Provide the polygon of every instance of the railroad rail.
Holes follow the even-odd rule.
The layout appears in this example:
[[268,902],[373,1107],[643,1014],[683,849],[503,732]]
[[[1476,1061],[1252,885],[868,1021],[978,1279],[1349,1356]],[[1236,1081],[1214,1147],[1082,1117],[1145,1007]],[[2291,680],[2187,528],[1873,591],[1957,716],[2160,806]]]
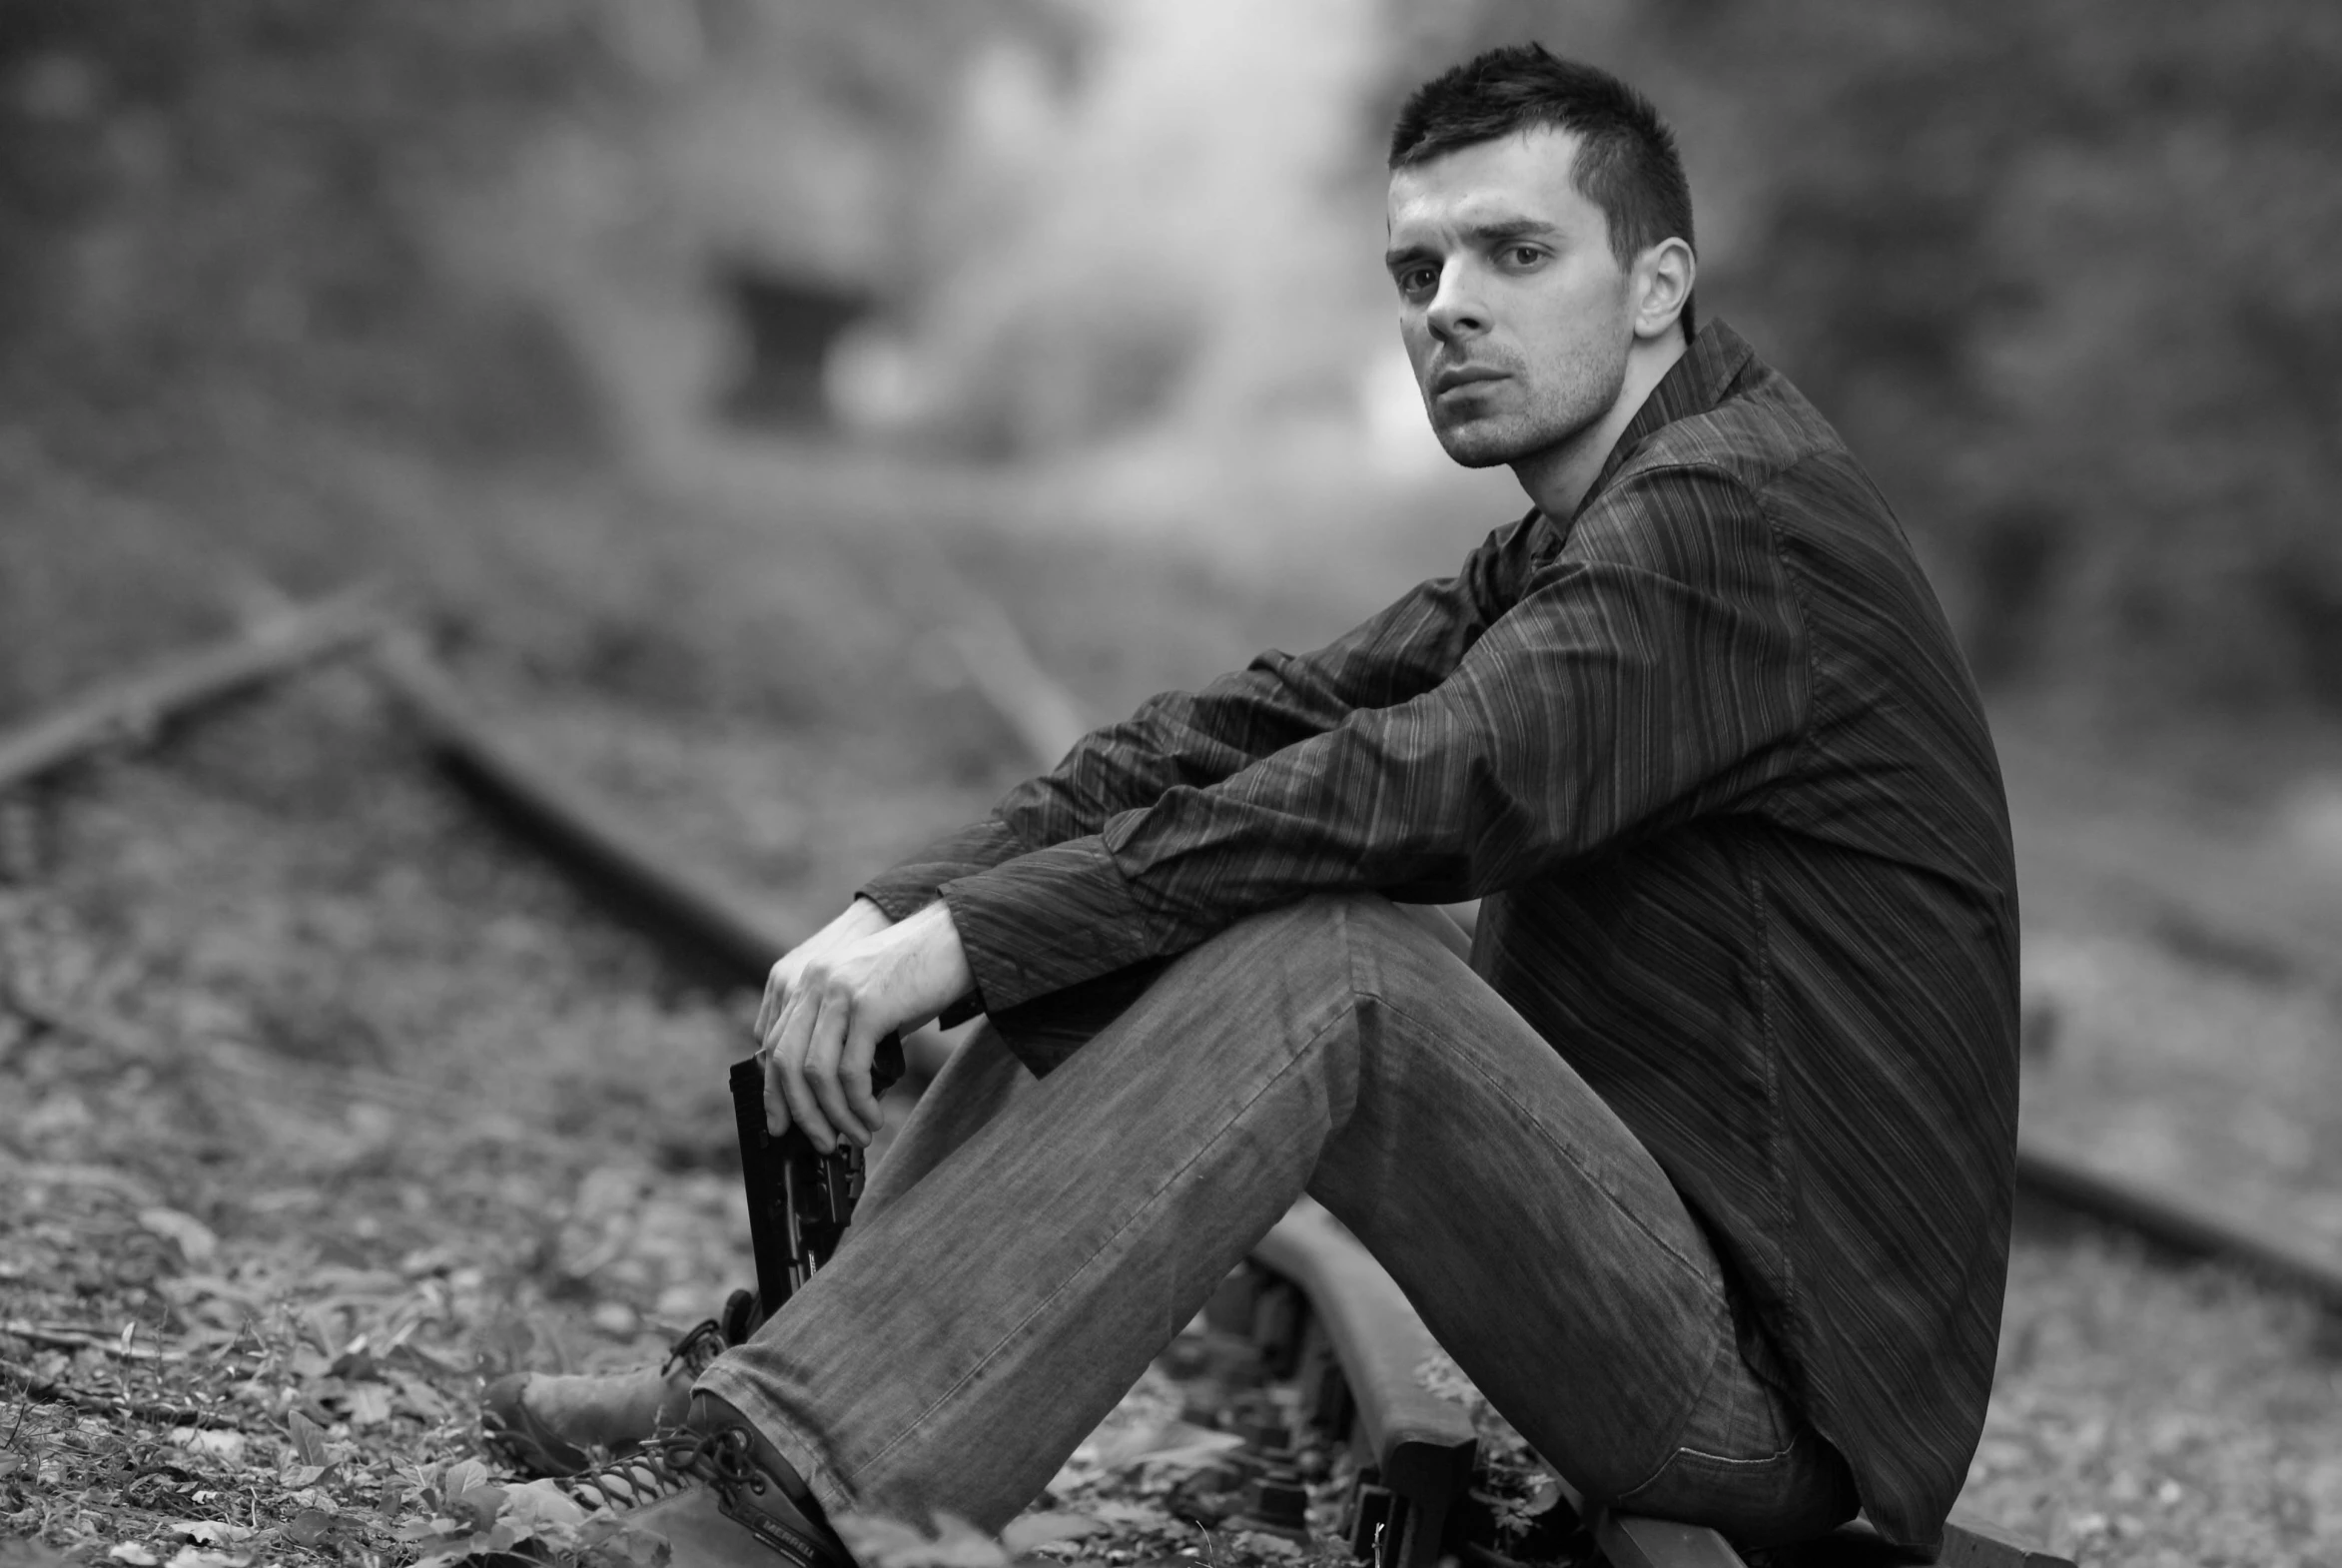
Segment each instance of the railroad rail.
[[377,636],[387,625],[376,591],[365,586],[309,605],[289,607],[255,622],[242,636],[158,661],[141,670],[92,687],[0,736],[0,791],[15,788],[117,741],[141,739],[180,717],[332,655],[353,650]]
[[452,778],[597,892],[609,896],[630,916],[668,944],[690,967],[719,973],[737,985],[761,986],[773,962],[802,936],[718,875],[693,866],[676,848],[480,716],[458,688],[411,638],[391,637],[379,650],[375,668],[417,725]]
[[[1251,1254],[1261,1272],[1299,1291],[1302,1309],[1255,1286],[1215,1303],[1222,1320],[1247,1318],[1269,1369],[1288,1368],[1297,1377],[1303,1418],[1351,1447],[1357,1464],[1339,1530],[1355,1554],[1381,1568],[1430,1568],[1457,1544],[1448,1527],[1466,1496],[1479,1439],[1466,1410],[1424,1388],[1418,1369],[1438,1345],[1397,1286],[1367,1250],[1321,1207],[1305,1199],[1273,1227]],[[1946,1568],[2073,1568],[2072,1564],[1991,1524],[1955,1509],[1940,1553],[1932,1559],[1898,1550],[1860,1521],[1803,1546],[1775,1549],[1766,1560],[1774,1568],[1867,1568],[1934,1561]],[[1742,1568],[1744,1560],[1721,1534],[1710,1529],[1588,1505],[1564,1486],[1563,1500],[1614,1568]],[[1467,1542],[1462,1556],[1478,1568],[1506,1568],[1506,1560],[1485,1546]]]
[[[145,734],[192,709],[342,650],[372,645],[372,663],[455,780],[700,968],[753,987],[799,934],[721,876],[691,867],[672,847],[484,718],[416,641],[390,634],[370,595],[355,594],[277,613],[247,637],[106,686],[0,738],[0,792],[122,736]],[[1343,1535],[1379,1568],[1428,1568],[1452,1548],[1473,1568],[1510,1568],[1490,1547],[1456,1539],[1477,1445],[1467,1412],[1423,1388],[1416,1373],[1435,1343],[1381,1266],[1324,1211],[1304,1203],[1278,1223],[1254,1249],[1249,1274],[1222,1295],[1240,1301],[1271,1362],[1296,1379],[1307,1419],[1352,1448],[1360,1463],[1344,1506]],[[2175,1247],[2230,1258],[2289,1285],[2342,1303],[2342,1264],[2286,1235],[2135,1184],[2029,1141],[2018,1153],[2017,1176],[2025,1188]],[[1618,1568],[1729,1568],[1743,1560],[1714,1532],[1566,1500],[1600,1550]],[[1938,1562],[1956,1568],[2058,1568],[2065,1561],[1956,1512]],[[1767,1561],[1793,1568],[1915,1562],[1857,1524]],[[1064,739],[1064,712],[1032,705],[1011,724],[1037,753]]]
[[[685,964],[752,985],[797,935],[720,878],[689,868],[674,849],[487,722],[412,638],[396,634],[373,589],[362,588],[307,604],[284,604],[238,636],[92,688],[0,735],[0,795],[111,744],[146,737],[200,708],[339,654],[374,648],[374,666],[423,730],[449,774],[506,820],[659,934]],[[2186,1254],[2217,1258],[2342,1307],[2342,1259],[2270,1223],[2101,1166],[2021,1131],[2014,1170],[2020,1190]],[[977,693],[994,706],[1042,767],[1069,745],[1075,714],[998,616],[981,616],[953,633]]]

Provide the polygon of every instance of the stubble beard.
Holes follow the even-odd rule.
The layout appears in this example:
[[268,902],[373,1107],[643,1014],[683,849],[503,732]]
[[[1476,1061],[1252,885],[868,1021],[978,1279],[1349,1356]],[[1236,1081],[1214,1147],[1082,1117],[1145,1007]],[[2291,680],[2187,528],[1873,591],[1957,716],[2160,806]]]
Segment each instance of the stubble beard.
[[1565,444],[1602,420],[1623,392],[1628,358],[1623,347],[1615,357],[1603,356],[1593,364],[1582,363],[1532,391],[1526,406],[1442,420],[1434,402],[1427,407],[1435,434],[1450,459],[1467,468],[1518,465]]

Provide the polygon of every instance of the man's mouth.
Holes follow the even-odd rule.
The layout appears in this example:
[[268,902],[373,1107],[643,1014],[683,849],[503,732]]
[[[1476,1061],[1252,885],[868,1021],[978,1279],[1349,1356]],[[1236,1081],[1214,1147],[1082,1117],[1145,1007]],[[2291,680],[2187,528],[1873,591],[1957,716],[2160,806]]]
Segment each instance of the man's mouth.
[[1431,392],[1435,398],[1451,392],[1506,378],[1507,373],[1489,367],[1465,367],[1438,373],[1431,383]]

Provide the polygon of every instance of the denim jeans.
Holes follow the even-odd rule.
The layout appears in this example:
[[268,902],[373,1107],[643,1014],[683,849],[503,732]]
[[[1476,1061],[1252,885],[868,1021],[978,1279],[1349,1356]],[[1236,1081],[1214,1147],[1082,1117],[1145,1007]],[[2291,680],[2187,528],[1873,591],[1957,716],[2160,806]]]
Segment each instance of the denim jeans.
[[1432,928],[1444,919],[1369,896],[1326,896],[1245,920],[1181,957],[1129,1009],[1047,1078],[1035,1079],[985,1030],[938,1077],[873,1176],[856,1223],[829,1266],[748,1343],[722,1355],[697,1385],[733,1403],[774,1441],[828,1507],[919,1520],[944,1509],[996,1530],[1025,1505],[1291,1202],[1312,1193],[1376,1255],[1450,1354],[1534,1446],[1590,1498],[1712,1525],[1752,1546],[1820,1532],[1855,1511],[1846,1464],[1741,1357],[1725,1274],[1669,1179],[1621,1121]]

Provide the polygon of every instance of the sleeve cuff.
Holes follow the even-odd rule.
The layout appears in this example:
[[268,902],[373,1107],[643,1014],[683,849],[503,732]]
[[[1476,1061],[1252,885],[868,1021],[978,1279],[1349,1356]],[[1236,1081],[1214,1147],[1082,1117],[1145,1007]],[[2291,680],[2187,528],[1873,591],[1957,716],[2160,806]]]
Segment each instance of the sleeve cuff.
[[856,896],[872,900],[891,921],[900,921],[933,901],[946,882],[980,873],[1020,855],[1024,848],[1014,833],[997,818],[989,818],[964,827],[925,847],[858,888]]
[[1162,954],[1130,886],[1099,837],[1091,836],[1050,846],[946,882],[940,891],[949,908],[987,1012],[995,1016],[1028,1002]]

